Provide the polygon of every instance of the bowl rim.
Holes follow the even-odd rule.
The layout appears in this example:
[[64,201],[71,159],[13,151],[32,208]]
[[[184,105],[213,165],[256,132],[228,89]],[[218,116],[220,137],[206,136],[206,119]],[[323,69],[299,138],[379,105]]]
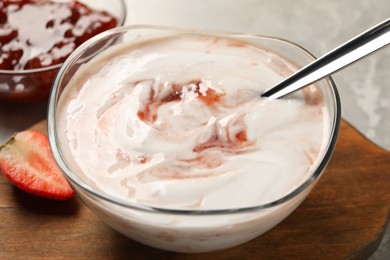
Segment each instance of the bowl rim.
[[[26,74],[30,74],[46,72],[53,70],[59,70],[64,63],[65,62],[62,63],[53,65],[45,67],[33,69],[17,70],[6,70],[0,69],[0,74],[5,75]],[[126,1],[124,0],[116,0],[119,1],[121,11],[119,17],[117,17],[118,21],[118,23],[116,27],[120,27],[124,25],[127,17],[127,10]]]
[[79,182],[79,178],[73,178],[71,171],[67,166],[60,150],[60,145],[57,137],[56,124],[56,106],[58,98],[58,88],[64,73],[73,62],[79,57],[81,53],[87,49],[90,44],[114,35],[129,32],[127,31],[140,29],[161,30],[194,35],[199,35],[229,37],[238,38],[252,38],[275,41],[289,45],[297,49],[311,59],[315,59],[314,55],[296,43],[278,37],[230,32],[213,31],[200,29],[192,29],[176,27],[155,25],[134,24],[126,26],[118,27],[108,30],[91,38],[76,49],[68,58],[64,63],[57,75],[50,94],[47,115],[47,122],[49,142],[54,157],[58,165],[70,182],[88,193],[110,203],[134,210],[140,210],[146,212],[185,215],[215,215],[237,213],[246,213],[271,208],[282,204],[291,200],[299,195],[314,182],[319,178],[329,161],[334,150],[338,136],[341,118],[341,105],[339,93],[333,79],[329,76],[321,80],[326,82],[330,89],[334,109],[334,113],[329,115],[333,118],[333,122],[330,128],[330,137],[327,144],[326,151],[323,156],[317,167],[310,176],[306,177],[304,182],[287,194],[271,202],[253,206],[222,209],[198,209],[194,210],[165,208],[145,205],[123,199],[95,190],[87,184]]

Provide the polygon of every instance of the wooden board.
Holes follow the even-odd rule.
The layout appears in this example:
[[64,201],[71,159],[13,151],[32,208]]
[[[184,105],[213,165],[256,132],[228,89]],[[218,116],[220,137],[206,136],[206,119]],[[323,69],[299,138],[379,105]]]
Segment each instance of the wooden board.
[[379,244],[389,219],[390,205],[390,153],[372,144],[343,120],[336,149],[325,173],[315,188],[303,204],[278,226],[260,237],[240,246],[222,251],[195,255],[166,252],[142,245],[119,234],[101,222],[76,198],[67,202],[54,202],[32,197],[15,188],[0,174],[0,259],[31,258],[39,258],[44,257],[50,259],[75,258],[156,259],[213,259],[218,258],[239,259],[289,259],[293,258],[318,259],[365,258],[373,253]]

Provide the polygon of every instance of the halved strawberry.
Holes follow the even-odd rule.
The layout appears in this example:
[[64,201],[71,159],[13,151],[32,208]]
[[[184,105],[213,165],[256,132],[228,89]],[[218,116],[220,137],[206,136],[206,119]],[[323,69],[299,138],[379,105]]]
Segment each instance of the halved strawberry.
[[72,198],[74,194],[73,190],[57,165],[51,152],[47,135],[41,132],[33,130],[27,130],[15,134],[3,145],[0,148],[0,171],[17,187],[29,193],[46,198],[60,200],[66,200]]

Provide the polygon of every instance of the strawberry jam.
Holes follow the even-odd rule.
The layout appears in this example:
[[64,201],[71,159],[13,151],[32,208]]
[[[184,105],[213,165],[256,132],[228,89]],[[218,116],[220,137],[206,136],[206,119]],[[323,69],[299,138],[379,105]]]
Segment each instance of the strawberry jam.
[[[70,54],[81,44],[88,39],[97,34],[116,26],[118,22],[116,18],[104,11],[97,11],[77,1],[71,1],[27,0],[2,0],[0,3],[0,70],[26,70],[46,67],[63,63]],[[38,81],[41,86],[43,98],[47,96],[53,80],[56,74],[57,70],[40,75]],[[23,93],[28,88],[32,91],[39,91],[32,89],[34,85],[30,78],[27,82],[17,82],[13,79],[6,83],[8,86],[8,92],[12,92],[23,85]],[[0,84],[5,84],[2,78]],[[1,91],[5,86],[0,86]]]

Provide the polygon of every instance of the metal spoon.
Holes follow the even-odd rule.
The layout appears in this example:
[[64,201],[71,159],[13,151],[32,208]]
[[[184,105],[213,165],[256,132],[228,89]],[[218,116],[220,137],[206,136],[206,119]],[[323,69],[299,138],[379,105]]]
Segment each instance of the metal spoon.
[[270,99],[275,99],[286,96],[323,78],[365,57],[370,54],[387,46],[390,42],[390,17],[384,21],[364,32],[312,62],[278,84],[264,92],[261,96]]

